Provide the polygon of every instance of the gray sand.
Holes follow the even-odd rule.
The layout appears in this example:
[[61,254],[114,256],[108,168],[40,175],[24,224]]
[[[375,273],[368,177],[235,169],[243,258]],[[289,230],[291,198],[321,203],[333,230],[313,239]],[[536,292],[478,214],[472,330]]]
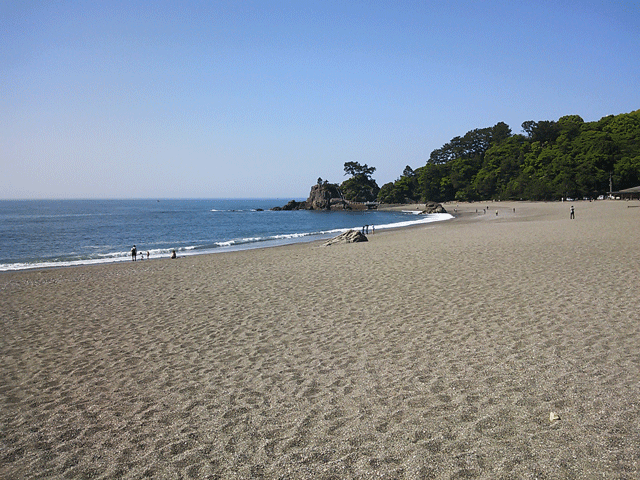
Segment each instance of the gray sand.
[[[445,205],[462,216],[449,222],[370,235],[367,243],[321,247],[316,243],[241,252],[110,265],[0,274],[0,428],[0,478],[9,478],[483,478],[639,478],[640,469],[640,209],[637,202],[576,202],[576,220],[569,220],[569,204],[493,203],[489,215],[477,215],[474,210],[487,205]],[[551,411],[561,419],[550,422]]]

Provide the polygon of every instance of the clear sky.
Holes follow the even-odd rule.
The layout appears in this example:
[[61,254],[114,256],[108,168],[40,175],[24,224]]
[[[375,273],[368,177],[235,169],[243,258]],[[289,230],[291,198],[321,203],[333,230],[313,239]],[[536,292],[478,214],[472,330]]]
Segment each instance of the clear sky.
[[640,2],[608,0],[410,1],[213,1],[58,1],[2,0],[0,12],[0,198],[189,198],[306,197],[318,177],[337,183],[344,180],[344,162],[354,161],[376,167],[373,177],[380,186],[399,177],[405,166],[423,167],[432,151],[456,136],[503,121],[517,134],[525,120],[554,120],[573,113],[588,121],[640,109]]

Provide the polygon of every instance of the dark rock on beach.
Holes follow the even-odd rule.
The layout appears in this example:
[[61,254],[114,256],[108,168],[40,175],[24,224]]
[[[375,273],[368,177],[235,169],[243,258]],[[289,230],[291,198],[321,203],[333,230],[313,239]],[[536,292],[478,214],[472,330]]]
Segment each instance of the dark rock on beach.
[[367,242],[368,240],[365,234],[358,230],[349,230],[329,240],[322,245],[325,246],[329,246],[337,244],[351,243],[362,242]]
[[443,206],[439,203],[433,202],[427,202],[425,206],[425,209],[421,212],[425,214],[438,213],[447,213]]

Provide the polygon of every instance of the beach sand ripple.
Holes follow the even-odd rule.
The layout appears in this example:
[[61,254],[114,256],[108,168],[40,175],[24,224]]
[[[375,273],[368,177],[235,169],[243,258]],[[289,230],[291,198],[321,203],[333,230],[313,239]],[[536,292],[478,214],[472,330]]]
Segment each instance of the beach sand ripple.
[[[475,215],[473,204],[456,206],[462,216],[449,222],[370,235],[367,243],[321,247],[316,243],[241,252],[121,264],[0,274],[0,381],[0,478],[355,478],[487,478],[638,478],[640,474],[640,289],[640,210],[622,202],[579,202],[572,222],[566,204],[497,204],[501,215]],[[550,421],[550,412],[557,412],[559,420]]]

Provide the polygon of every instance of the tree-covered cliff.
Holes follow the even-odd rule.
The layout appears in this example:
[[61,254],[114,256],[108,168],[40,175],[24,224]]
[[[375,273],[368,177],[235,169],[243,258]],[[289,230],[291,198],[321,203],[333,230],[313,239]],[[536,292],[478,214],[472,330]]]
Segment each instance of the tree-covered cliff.
[[640,185],[640,109],[631,113],[605,117],[595,122],[585,122],[577,115],[564,116],[557,121],[527,121],[522,124],[522,134],[513,134],[509,126],[501,122],[492,127],[471,130],[462,137],[456,137],[442,147],[432,152],[425,166],[413,170],[408,165],[397,181],[382,185],[377,200],[387,203],[400,203],[408,201],[434,201],[496,199],[551,200],[566,197],[593,197],[608,191],[610,176],[615,190]]
[[340,188],[345,199],[354,202],[364,202],[375,201],[378,195],[380,189],[375,181],[371,177],[376,168],[370,167],[366,164],[362,165],[356,162],[345,162],[344,167],[345,175],[350,175],[350,178],[341,183]]

